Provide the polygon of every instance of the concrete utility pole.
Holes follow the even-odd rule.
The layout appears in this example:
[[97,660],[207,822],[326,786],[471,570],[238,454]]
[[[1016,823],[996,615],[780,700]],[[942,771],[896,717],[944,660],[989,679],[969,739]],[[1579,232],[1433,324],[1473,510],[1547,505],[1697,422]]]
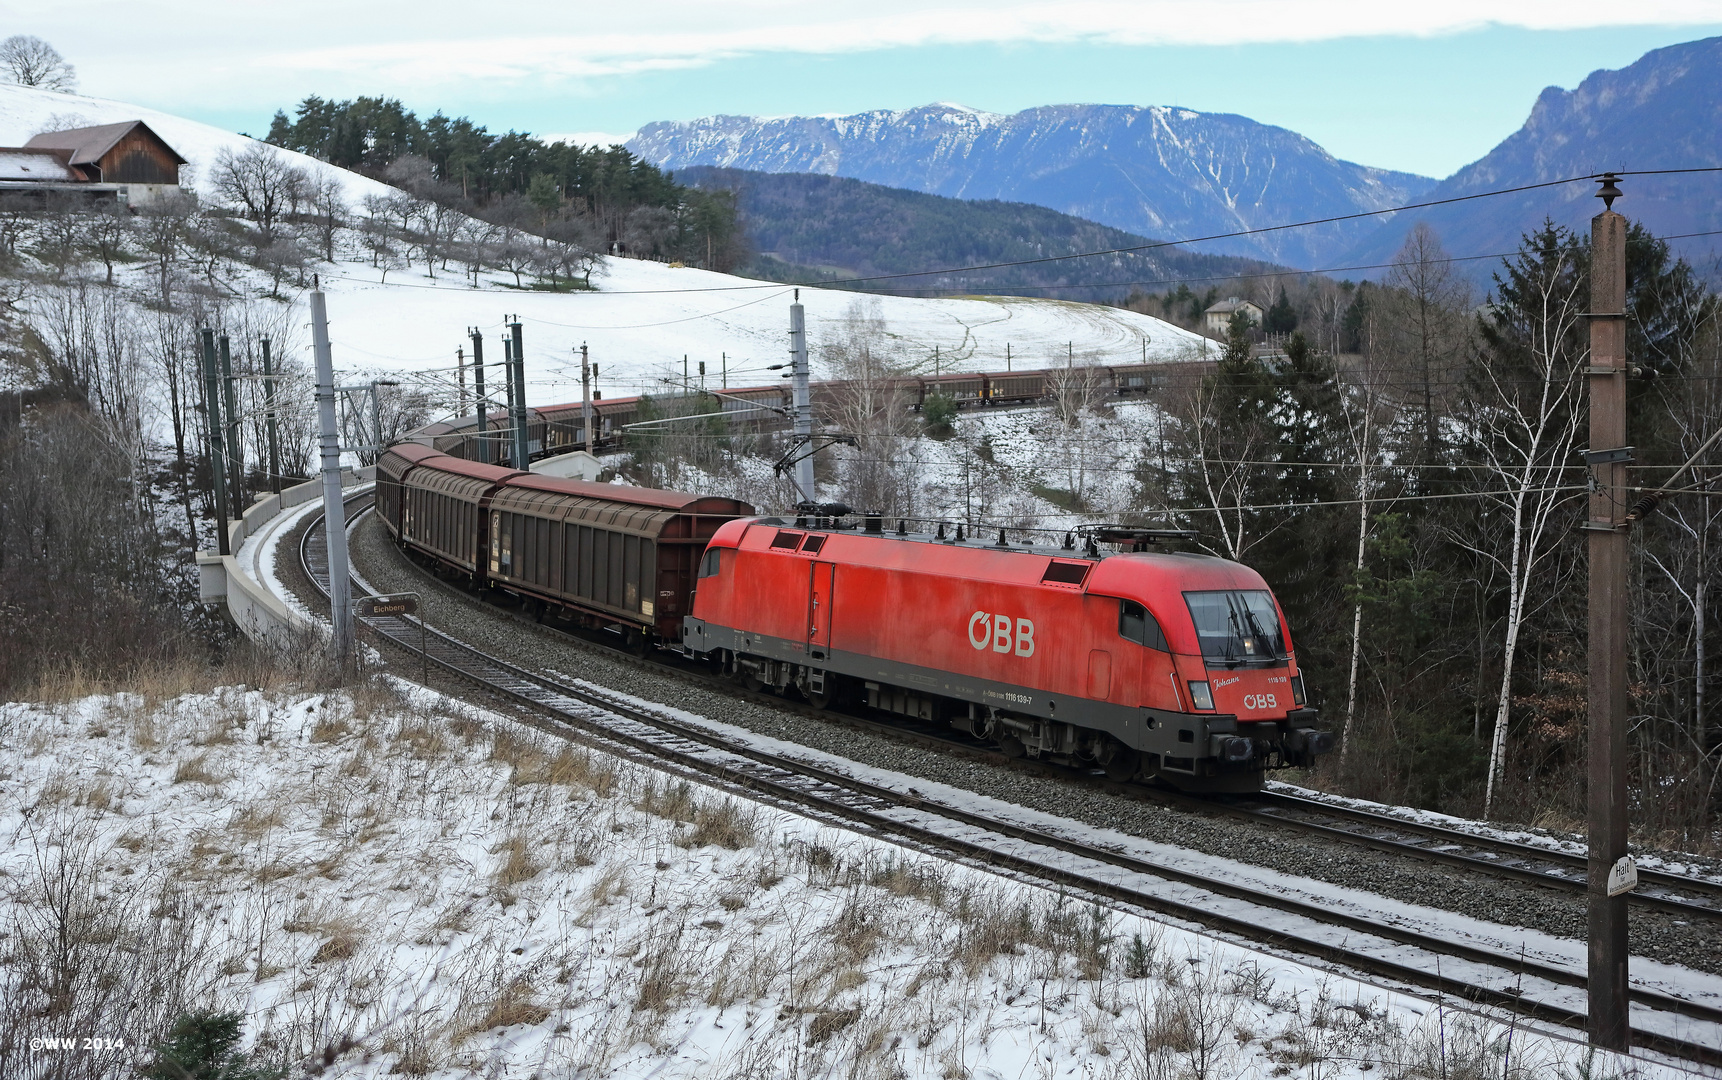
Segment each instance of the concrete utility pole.
[[795,464],[794,478],[800,502],[816,502],[812,434],[812,415],[809,384],[809,366],[805,335],[804,308],[799,302],[799,289],[794,292],[795,301],[790,307],[790,348],[792,363],[792,400],[794,411],[794,433],[800,458]]
[[370,398],[372,426],[373,464],[380,457],[384,449],[384,441],[380,407],[380,387],[386,384],[373,380],[370,384]]
[[1627,470],[1632,448],[1626,447],[1625,264],[1626,219],[1610,207],[1620,194],[1613,174],[1606,174],[1599,193],[1606,210],[1593,218],[1590,314],[1590,447],[1585,454],[1592,481],[1588,518],[1583,527],[1589,538],[1589,673],[1588,1034],[1593,1045],[1625,1051],[1629,1042],[1627,881],[1636,879],[1627,847],[1627,600],[1629,541]]
[[339,431],[337,424],[334,376],[324,294],[315,288],[309,296],[313,335],[321,469],[327,555],[330,574],[331,619],[332,623],[331,655],[343,674],[351,667],[354,642],[348,557],[342,496]]
[[469,336],[472,344],[473,354],[474,388],[476,400],[476,410],[477,460],[483,463],[489,463],[490,457],[487,438],[488,404],[485,392],[484,379],[484,365],[482,351],[482,332],[477,328],[469,328]]
[[226,453],[221,414],[221,395],[213,329],[205,328],[201,331],[205,408],[212,488],[216,506],[217,534],[217,550],[220,555],[231,555],[228,529],[228,505],[225,466]]
[[223,332],[219,339],[219,351],[222,377],[225,415],[225,428],[224,435],[228,456],[228,470],[231,487],[230,503],[237,516],[242,516],[245,508],[243,466],[243,454],[241,446],[238,409],[236,404],[235,383],[232,368],[229,336]]
[[582,406],[582,448],[590,454],[594,443],[592,426],[593,422],[593,414],[591,396],[591,376],[588,347],[584,342],[580,348],[581,362]]
[[465,416],[468,405],[465,354],[464,347],[457,347],[458,393],[458,406],[457,415]]
[[514,468],[524,470],[530,468],[530,454],[523,355],[523,330],[519,319],[517,315],[509,325],[512,335],[511,368],[514,396],[511,414],[513,425],[514,457]]
[[279,494],[281,490],[281,473],[275,393],[275,383],[272,370],[271,339],[265,335],[260,341],[265,393],[265,410],[268,465],[272,493]]

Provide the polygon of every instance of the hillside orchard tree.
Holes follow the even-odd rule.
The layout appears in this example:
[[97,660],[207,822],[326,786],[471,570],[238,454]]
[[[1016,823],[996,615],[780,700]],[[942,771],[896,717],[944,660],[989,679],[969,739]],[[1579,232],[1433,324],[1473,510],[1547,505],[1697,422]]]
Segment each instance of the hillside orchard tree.
[[221,198],[258,225],[258,241],[260,248],[272,245],[278,238],[278,227],[291,210],[303,201],[309,177],[305,171],[291,164],[279,150],[264,143],[253,143],[238,154],[225,147],[218,152],[212,174],[213,185]]
[[117,201],[102,204],[79,216],[81,246],[103,263],[106,271],[105,285],[113,286],[115,265],[128,255],[136,239],[136,231],[131,213]]
[[324,261],[334,262],[334,245],[337,231],[349,223],[349,209],[341,180],[331,172],[320,172],[311,179],[304,192],[304,198],[313,218],[309,226],[316,239]]
[[72,94],[76,89],[76,70],[50,44],[38,37],[27,35],[14,35],[0,42],[0,66],[17,85],[32,87]]
[[138,207],[136,219],[138,242],[155,262],[162,306],[166,306],[171,299],[170,280],[171,270],[187,244],[192,221],[199,209],[195,194],[182,192],[163,196]]

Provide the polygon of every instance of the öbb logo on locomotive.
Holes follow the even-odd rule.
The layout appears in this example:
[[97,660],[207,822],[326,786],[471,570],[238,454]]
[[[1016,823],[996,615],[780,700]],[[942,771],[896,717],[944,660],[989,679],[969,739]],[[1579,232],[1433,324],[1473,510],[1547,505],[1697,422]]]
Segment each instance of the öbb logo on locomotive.
[[674,651],[751,687],[799,697],[819,707],[869,708],[925,723],[944,724],[1005,752],[1198,790],[1255,790],[1268,769],[1308,765],[1334,745],[1306,698],[1288,628],[1266,581],[1250,567],[1202,554],[1145,551],[1148,540],[1121,534],[1084,554],[1021,540],[958,540],[874,515],[824,514],[787,520],[756,515],[752,507],[730,498],[564,480],[453,457],[409,440],[392,446],[378,463],[378,506],[388,529],[409,553],[476,589],[508,593],[544,621],[617,631],[630,648]]
[[1034,656],[1034,623],[1030,620],[976,610],[968,621],[968,634],[971,645],[979,652],[989,648],[998,653],[1014,653],[1022,658]]

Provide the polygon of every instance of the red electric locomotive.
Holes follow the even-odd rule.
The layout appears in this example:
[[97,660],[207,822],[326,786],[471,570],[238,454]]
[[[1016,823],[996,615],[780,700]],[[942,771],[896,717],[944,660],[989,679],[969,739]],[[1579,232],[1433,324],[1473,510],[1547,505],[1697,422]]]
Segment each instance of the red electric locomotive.
[[884,533],[876,517],[863,530],[793,526],[774,519],[733,520],[714,533],[702,559],[692,609],[683,626],[683,648],[718,665],[750,686],[796,687],[817,706],[848,695],[876,708],[931,722],[946,722],[1015,754],[1100,766],[1113,778],[1155,777],[1189,790],[1234,791],[1257,789],[1268,767],[1308,764],[1333,746],[1332,734],[1317,729],[1280,609],[1260,575],[1241,564],[1201,555],[1060,550],[1028,545]]

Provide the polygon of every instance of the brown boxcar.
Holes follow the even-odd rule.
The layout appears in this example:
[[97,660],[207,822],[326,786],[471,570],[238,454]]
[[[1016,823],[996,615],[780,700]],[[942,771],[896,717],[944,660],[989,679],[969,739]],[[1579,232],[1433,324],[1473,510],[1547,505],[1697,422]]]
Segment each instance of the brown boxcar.
[[750,505],[732,499],[529,475],[515,475],[489,497],[485,577],[495,585],[613,623],[655,631],[660,637],[678,641],[699,558],[709,537],[725,522],[753,513]]
[[443,456],[430,446],[414,442],[404,442],[393,445],[378,459],[376,469],[376,507],[390,533],[398,540],[400,535],[405,474],[428,458]]

